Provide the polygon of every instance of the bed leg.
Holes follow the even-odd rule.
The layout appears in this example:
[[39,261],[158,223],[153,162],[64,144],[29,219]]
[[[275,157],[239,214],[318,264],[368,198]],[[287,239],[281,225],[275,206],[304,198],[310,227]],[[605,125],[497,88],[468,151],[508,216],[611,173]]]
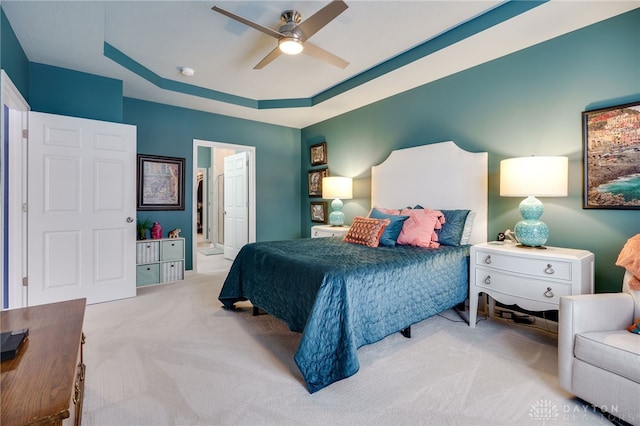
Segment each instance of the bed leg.
[[403,329],[399,332],[406,338],[411,338],[411,326],[408,327]]

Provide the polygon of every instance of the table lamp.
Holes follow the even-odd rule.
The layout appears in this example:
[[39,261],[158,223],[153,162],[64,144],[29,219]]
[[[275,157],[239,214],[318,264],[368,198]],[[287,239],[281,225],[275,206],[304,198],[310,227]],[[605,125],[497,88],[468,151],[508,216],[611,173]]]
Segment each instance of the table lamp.
[[353,197],[352,192],[352,178],[346,177],[325,177],[322,181],[322,198],[329,199],[334,199],[331,203],[332,211],[329,216],[329,222],[331,226],[342,226],[344,223],[345,215],[341,210],[343,206],[341,199],[350,199]]
[[546,224],[539,220],[544,211],[544,205],[535,197],[563,197],[568,195],[568,158],[560,156],[532,156],[507,159],[500,162],[500,196],[522,196],[527,197],[518,206],[523,219],[517,223],[514,229],[516,239],[521,246],[542,248],[549,237],[549,230]]

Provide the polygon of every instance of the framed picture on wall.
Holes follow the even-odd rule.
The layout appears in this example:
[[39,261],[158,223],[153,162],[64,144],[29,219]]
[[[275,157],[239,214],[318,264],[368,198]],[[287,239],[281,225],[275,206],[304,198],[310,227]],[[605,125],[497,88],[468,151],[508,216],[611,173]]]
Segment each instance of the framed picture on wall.
[[325,141],[321,143],[310,146],[310,150],[311,164],[313,166],[327,164],[327,146]]
[[138,161],[137,168],[137,210],[141,211],[150,210],[185,210],[184,198],[185,158],[180,158],[146,155],[139,154],[137,157]]
[[327,202],[311,202],[310,205],[311,221],[314,222],[327,224]]
[[584,152],[584,173],[583,208],[616,209],[640,209],[640,101],[596,110],[582,112],[582,116]]
[[328,168],[321,168],[323,169],[312,170],[308,172],[308,197],[322,197],[322,178],[329,176]]

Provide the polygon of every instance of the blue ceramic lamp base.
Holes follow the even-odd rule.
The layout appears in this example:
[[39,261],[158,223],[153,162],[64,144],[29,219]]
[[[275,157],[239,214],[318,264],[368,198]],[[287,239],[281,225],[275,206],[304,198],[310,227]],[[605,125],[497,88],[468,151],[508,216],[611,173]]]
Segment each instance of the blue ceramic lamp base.
[[515,226],[514,231],[516,239],[522,246],[543,248],[549,237],[549,230],[546,224],[538,219],[544,213],[544,206],[535,196],[529,196],[520,203],[519,210],[524,220],[519,221]]
[[329,215],[329,222],[331,226],[343,226],[345,219],[345,214],[341,210],[343,206],[343,202],[339,199],[335,198],[331,203],[331,206],[333,210]]

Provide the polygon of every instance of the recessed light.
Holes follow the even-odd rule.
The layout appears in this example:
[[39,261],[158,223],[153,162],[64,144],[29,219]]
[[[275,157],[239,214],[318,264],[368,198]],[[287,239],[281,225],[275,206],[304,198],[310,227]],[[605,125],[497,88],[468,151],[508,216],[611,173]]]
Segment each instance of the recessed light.
[[185,67],[179,67],[179,70],[182,75],[190,77],[194,75],[195,72],[193,68]]

